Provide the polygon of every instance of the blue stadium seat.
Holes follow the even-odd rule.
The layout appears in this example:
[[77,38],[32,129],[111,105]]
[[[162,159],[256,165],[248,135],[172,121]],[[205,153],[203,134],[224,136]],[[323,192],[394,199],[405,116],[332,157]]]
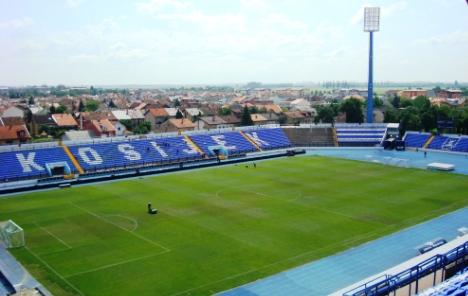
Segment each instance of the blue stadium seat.
[[257,151],[256,147],[243,136],[238,132],[224,132],[226,133],[212,134],[206,134],[194,135],[190,137],[198,147],[200,147],[206,155],[213,155],[209,148],[215,146],[224,146],[230,155],[235,155]]
[[459,138],[459,139],[452,149],[453,151],[462,152],[468,152],[468,137],[464,136],[462,137]]
[[45,148],[32,150],[28,150],[5,152],[0,152],[0,182],[5,182],[23,179],[46,177],[50,176],[48,172],[46,164],[50,164],[62,162],[66,162],[72,173],[76,173],[76,169],[73,165],[62,147],[55,147],[53,148]]
[[126,141],[69,146],[70,150],[79,162],[85,171],[91,171],[147,165],[151,165],[201,159],[201,154],[189,143],[181,136],[176,137],[145,139],[138,139]]
[[274,128],[270,129],[262,129],[251,131],[246,131],[245,134],[253,141],[263,150],[279,149],[282,148],[291,147],[291,144],[289,140],[282,129],[278,128]]
[[431,136],[430,134],[424,134],[413,132],[407,132],[404,141],[405,139],[405,145],[408,147],[418,148],[422,148],[423,146]]

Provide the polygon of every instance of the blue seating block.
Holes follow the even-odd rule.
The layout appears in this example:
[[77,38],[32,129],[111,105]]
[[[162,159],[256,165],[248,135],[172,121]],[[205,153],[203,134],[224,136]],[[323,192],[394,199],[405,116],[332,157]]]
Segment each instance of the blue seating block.
[[256,147],[243,136],[238,132],[225,132],[227,133],[213,134],[207,134],[195,135],[191,136],[191,138],[197,146],[201,148],[205,154],[213,156],[209,148],[215,146],[224,146],[229,154],[233,155],[256,151]]
[[73,165],[62,147],[56,147],[52,148],[47,148],[32,150],[5,152],[0,152],[0,182],[31,178],[45,177],[49,176],[45,165],[59,162],[66,162],[68,165],[72,173],[76,173],[76,169]]
[[193,147],[185,141],[184,137],[180,136],[176,137],[147,139],[139,139],[135,140],[93,144],[74,146],[69,146],[70,150],[82,166],[84,170],[91,171],[115,168],[122,168],[132,166],[141,165],[160,164],[168,162],[183,161],[201,159],[201,154]]
[[408,132],[406,135],[405,140],[405,144],[407,147],[422,148],[423,146],[427,141],[431,135],[429,134],[424,134]]

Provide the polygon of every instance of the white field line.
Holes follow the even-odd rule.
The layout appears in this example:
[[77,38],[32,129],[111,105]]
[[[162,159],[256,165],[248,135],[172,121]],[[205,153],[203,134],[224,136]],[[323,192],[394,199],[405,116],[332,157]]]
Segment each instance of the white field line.
[[[326,249],[331,248],[338,245],[346,245],[355,241],[369,237],[373,236],[377,231],[373,231],[357,237],[350,238],[351,239],[312,250],[287,258],[274,262],[270,263],[266,265],[233,275],[202,285],[172,294],[169,296],[176,296],[184,294],[206,287],[229,280],[268,268],[275,265],[295,259]],[[291,268],[296,268],[305,264],[309,264],[311,261],[305,263],[297,266]],[[273,275],[290,270],[288,269],[282,271],[274,273]]]
[[25,249],[38,260],[44,265],[48,268],[54,273],[61,279],[77,292],[78,292],[78,294],[83,296],[86,295],[75,286],[65,278],[53,268],[46,262],[31,250],[26,246],[25,245]]
[[167,252],[172,250],[168,248],[143,236],[140,235],[129,230],[124,228],[117,224],[95,213],[72,202],[70,202],[71,205],[95,217],[120,229],[131,234],[132,235],[142,240],[160,248]]
[[69,249],[72,249],[72,247],[64,241],[45,228],[41,226],[36,222],[34,224],[43,231],[47,233],[48,234],[53,237],[62,244]]
[[63,276],[66,278],[68,278],[76,276],[94,272],[121,265],[141,260],[158,256],[170,252],[167,250],[154,254],[143,256],[136,258],[125,260],[118,262],[106,265],[91,269]]
[[138,221],[136,219],[129,217],[125,215],[117,214],[113,214],[109,215],[104,215],[104,217],[118,217],[131,221],[133,223],[133,227],[130,231],[132,232],[136,230],[137,229],[139,225],[138,226]]

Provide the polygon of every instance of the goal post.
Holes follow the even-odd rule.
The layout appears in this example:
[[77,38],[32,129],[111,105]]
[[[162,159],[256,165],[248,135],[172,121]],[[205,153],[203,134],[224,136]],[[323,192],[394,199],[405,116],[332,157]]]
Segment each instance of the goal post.
[[16,248],[21,247],[25,245],[24,232],[22,228],[14,222],[11,220],[6,221],[0,222],[0,241],[2,241],[6,248]]

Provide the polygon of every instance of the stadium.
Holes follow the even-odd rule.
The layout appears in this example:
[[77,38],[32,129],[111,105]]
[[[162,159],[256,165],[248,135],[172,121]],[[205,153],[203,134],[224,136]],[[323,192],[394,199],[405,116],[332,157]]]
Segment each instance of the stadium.
[[65,141],[0,147],[0,222],[0,286],[0,295],[131,295],[413,295],[465,295],[468,288],[468,136],[407,132],[399,138],[399,124],[369,124],[304,124],[292,126],[266,125],[224,129],[110,138],[90,141]]

